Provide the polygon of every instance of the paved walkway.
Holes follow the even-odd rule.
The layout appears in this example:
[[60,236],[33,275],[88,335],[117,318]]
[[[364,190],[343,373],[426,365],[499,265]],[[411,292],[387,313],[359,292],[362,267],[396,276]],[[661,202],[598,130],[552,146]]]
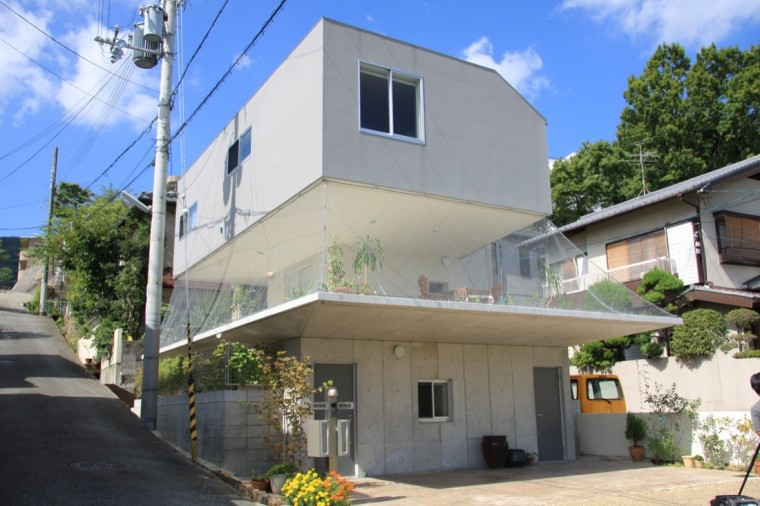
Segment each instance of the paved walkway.
[[[741,484],[743,473],[736,472],[653,465],[649,463],[634,463],[627,459],[613,459],[584,456],[574,462],[563,464],[540,464],[523,468],[384,476],[378,479],[364,478],[356,480],[356,487],[352,496],[354,505],[383,504],[426,506],[453,505],[569,505],[573,506],[594,505],[677,505],[706,504],[718,494],[736,494]],[[760,498],[760,478],[752,474],[744,490],[744,495]]]

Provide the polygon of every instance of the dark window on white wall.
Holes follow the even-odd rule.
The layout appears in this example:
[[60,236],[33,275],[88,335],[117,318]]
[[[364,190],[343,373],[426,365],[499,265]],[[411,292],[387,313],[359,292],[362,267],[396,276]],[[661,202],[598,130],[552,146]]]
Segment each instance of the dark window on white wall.
[[235,170],[251,153],[251,129],[249,128],[228,148],[227,165],[227,174],[228,174]]
[[180,215],[178,231],[179,238],[181,239],[185,236],[196,227],[197,213],[197,203],[194,203],[192,206]]
[[450,401],[449,380],[422,380],[418,382],[418,416],[420,420],[448,421],[450,418],[450,412],[449,407]]
[[360,68],[360,127],[364,130],[417,139],[422,139],[422,104],[421,79],[417,77],[384,68],[362,64]]

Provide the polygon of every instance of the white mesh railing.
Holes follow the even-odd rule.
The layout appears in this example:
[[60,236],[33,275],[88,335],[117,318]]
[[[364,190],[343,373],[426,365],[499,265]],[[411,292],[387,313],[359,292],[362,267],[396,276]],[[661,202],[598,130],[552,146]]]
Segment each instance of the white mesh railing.
[[603,270],[589,264],[587,274],[567,273],[563,267],[574,263],[583,254],[546,219],[533,223],[531,216],[511,210],[375,188],[325,181],[275,212],[270,213],[178,277],[162,330],[162,347],[186,338],[186,326],[189,319],[193,336],[318,291],[348,294],[366,294],[413,299],[424,305],[434,301],[625,313],[663,316],[667,314],[609,278]]

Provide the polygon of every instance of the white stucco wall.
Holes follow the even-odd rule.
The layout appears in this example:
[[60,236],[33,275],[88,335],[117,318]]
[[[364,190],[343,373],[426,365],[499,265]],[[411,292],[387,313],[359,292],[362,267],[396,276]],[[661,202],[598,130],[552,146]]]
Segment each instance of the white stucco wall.
[[[325,20],[324,115],[324,174],[328,177],[532,211],[546,215],[551,214],[551,207],[545,119],[495,71],[382,36],[365,32],[333,21]],[[425,144],[420,144],[359,132],[359,61],[421,77],[424,92]]]
[[[532,220],[551,213],[545,119],[495,71],[328,20],[320,21],[193,164],[178,184],[177,222],[183,211],[197,203],[197,228],[175,243],[174,272],[175,276],[241,234],[244,230],[324,177],[514,209]],[[358,88],[360,60],[405,71],[422,77],[424,86],[425,144],[420,144],[360,132],[358,124]],[[226,159],[229,148],[249,126],[252,130],[252,153],[232,174],[226,174]]]
[[[357,412],[356,458],[361,472],[376,475],[381,474],[485,467],[481,446],[482,436],[490,434],[506,434],[511,448],[521,448],[527,451],[537,451],[537,442],[533,374],[533,367],[561,367],[562,378],[567,378],[568,362],[566,348],[506,346],[408,342],[398,341],[391,342],[325,339],[302,339],[299,351],[316,363],[355,363]],[[442,379],[451,381],[452,389],[451,422],[420,422],[417,418],[417,379]],[[570,408],[569,387],[563,384],[565,443],[566,458],[575,458],[575,447],[573,437],[574,421]],[[400,359],[394,356],[393,347],[397,345],[405,346],[406,355]]]
[[[266,213],[274,209],[319,178],[321,171],[322,148],[322,31],[318,25],[268,79],[191,166],[178,184],[179,195],[177,217],[194,203],[198,204],[198,228],[175,243],[174,273],[181,272],[243,231]],[[252,132],[251,155],[229,176],[225,167],[229,146],[250,126]]]

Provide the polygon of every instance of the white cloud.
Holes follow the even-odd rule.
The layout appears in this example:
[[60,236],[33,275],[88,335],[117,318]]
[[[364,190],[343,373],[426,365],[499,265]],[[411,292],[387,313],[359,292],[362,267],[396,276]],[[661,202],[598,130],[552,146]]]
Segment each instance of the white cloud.
[[252,67],[253,63],[252,59],[246,54],[242,55],[242,59],[240,53],[238,53],[233,60],[233,64],[240,57],[240,61],[236,64],[235,70],[242,70]]
[[760,22],[760,2],[747,0],[564,0],[561,6],[562,10],[576,9],[586,11],[598,22],[612,22],[614,28],[633,38],[644,37],[653,38],[656,43],[670,43],[677,42],[688,47],[699,47],[719,42],[730,35],[738,26]]
[[[115,65],[110,63],[108,49],[102,50],[93,39],[94,35],[105,31],[93,20],[69,24],[60,11],[31,8],[27,11],[17,4],[9,4],[11,8],[26,19],[29,24],[8,9],[0,9],[0,59],[3,63],[3,77],[0,81],[0,123],[6,117],[12,117],[15,126],[23,125],[27,117],[41,111],[44,106],[59,108],[61,115],[70,109],[77,110],[87,101],[91,102],[74,121],[79,124],[93,125],[103,122],[110,125],[127,120],[141,130],[147,124],[133,116],[150,121],[155,115],[158,92],[157,72],[134,71],[130,51],[125,51],[124,63]],[[93,64],[75,56],[32,27],[29,23],[50,34],[63,44],[99,66]],[[110,74],[103,67],[115,73],[125,73],[130,81],[148,86],[156,91],[147,90]],[[54,31],[57,26],[79,27],[76,32]],[[81,90],[98,95],[98,100],[94,100]],[[119,111],[106,112],[112,107],[127,111],[129,115]],[[73,86],[56,77],[53,73],[69,81]],[[145,106],[148,98],[153,105],[149,108]]]
[[466,60],[495,70],[501,74],[507,81],[529,100],[534,100],[543,90],[551,90],[551,85],[549,79],[537,73],[543,68],[543,62],[539,54],[531,47],[521,52],[505,52],[499,62],[493,58],[493,45],[485,35],[473,43],[463,51],[463,55]]
[[[30,58],[38,61],[45,59],[47,38],[38,31],[34,30],[7,9],[0,9],[0,59],[3,63],[3,77],[0,81],[0,122],[6,112],[11,112],[16,120],[22,119],[24,113],[32,113],[37,110],[42,102],[47,101],[53,92],[55,84],[52,76],[30,60]],[[44,29],[50,20],[50,14],[45,12],[35,14],[23,11],[18,5],[10,4],[11,8],[23,15],[30,21]],[[7,111],[11,102],[19,104],[13,111]]]

